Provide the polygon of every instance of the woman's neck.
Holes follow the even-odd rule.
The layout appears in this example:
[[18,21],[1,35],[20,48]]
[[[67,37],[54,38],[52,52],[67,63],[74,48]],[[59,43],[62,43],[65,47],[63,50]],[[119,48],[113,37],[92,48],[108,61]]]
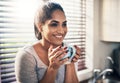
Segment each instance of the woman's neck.
[[60,46],[58,45],[52,44],[50,42],[46,42],[43,40],[40,41],[40,42],[44,50],[48,51],[48,50],[51,44],[52,45],[53,45],[53,48],[57,48],[55,47]]

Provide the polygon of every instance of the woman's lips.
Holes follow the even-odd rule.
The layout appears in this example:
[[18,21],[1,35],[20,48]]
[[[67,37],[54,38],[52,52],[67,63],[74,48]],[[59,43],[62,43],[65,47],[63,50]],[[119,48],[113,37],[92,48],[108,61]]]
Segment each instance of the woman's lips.
[[54,37],[60,38],[64,37],[61,35],[59,35]]
[[63,39],[63,35],[56,35],[54,36],[58,39]]

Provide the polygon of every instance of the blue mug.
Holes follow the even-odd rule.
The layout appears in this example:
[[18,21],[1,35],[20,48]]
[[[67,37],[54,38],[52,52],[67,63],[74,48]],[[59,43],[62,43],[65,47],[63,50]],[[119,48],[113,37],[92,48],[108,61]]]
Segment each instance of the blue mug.
[[67,62],[71,62],[73,57],[74,57],[74,56],[76,52],[76,50],[74,46],[68,46],[67,48],[68,52],[67,53],[61,60],[66,59],[64,58],[69,58],[69,61]]

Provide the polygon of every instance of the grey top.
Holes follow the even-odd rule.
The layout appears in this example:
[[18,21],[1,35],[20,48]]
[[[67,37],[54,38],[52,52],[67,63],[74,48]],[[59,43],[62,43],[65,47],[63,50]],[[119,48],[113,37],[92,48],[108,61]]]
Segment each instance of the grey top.
[[[38,81],[41,80],[44,75],[46,71],[48,66],[43,63],[38,56],[33,47],[34,46],[29,45],[31,46],[26,46],[20,50],[17,54],[15,61],[15,73],[17,81],[17,83],[39,83],[37,82],[41,83]],[[64,83],[65,71],[65,65],[63,65],[59,68],[55,81],[55,83]]]

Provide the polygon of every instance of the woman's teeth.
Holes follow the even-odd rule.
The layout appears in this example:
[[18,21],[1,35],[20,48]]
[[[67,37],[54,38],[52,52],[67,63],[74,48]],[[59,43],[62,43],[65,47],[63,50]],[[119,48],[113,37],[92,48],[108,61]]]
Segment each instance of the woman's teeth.
[[55,36],[58,38],[62,38],[64,36]]

